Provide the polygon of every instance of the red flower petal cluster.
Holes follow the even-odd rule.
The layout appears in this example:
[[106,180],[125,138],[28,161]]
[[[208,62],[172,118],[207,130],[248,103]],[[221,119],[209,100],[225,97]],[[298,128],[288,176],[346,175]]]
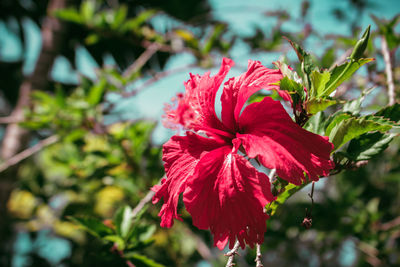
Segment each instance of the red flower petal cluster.
[[261,164],[270,169],[276,169],[278,176],[290,182],[298,185],[305,181],[305,173],[309,179],[316,181],[318,177],[327,175],[334,165],[329,156],[334,146],[326,138],[307,131],[295,124],[280,103],[266,96],[261,102],[248,105],[242,110],[248,98],[260,89],[280,89],[276,84],[282,77],[281,71],[266,68],[259,61],[249,61],[248,70],[240,76],[229,79],[224,85],[221,100],[222,107],[221,120],[216,116],[214,105],[216,94],[226,75],[234,63],[231,59],[224,58],[219,72],[211,78],[209,72],[202,76],[193,74],[185,84],[186,94],[178,94],[174,104],[166,106],[166,125],[175,129],[177,124],[187,130],[185,136],[174,135],[163,147],[163,159],[167,178],[151,189],[156,192],[153,200],[154,204],[164,197],[164,203],[159,214],[162,227],[172,227],[174,219],[181,219],[177,213],[178,196],[183,193],[183,201],[188,211],[192,216],[194,225],[201,229],[210,229],[214,237],[214,244],[222,250],[228,242],[231,249],[237,238],[242,248],[247,244],[251,247],[256,243],[262,244],[268,216],[263,210],[266,204],[274,200],[270,187],[269,178],[250,164],[243,154],[247,154],[248,158],[257,158]]

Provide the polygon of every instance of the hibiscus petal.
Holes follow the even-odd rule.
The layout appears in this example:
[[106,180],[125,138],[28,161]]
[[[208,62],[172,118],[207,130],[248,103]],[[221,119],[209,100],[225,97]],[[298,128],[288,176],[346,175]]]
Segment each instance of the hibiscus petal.
[[159,214],[161,218],[161,227],[171,227],[173,224],[173,218],[180,219],[179,215],[177,213],[177,206],[180,193],[183,193],[186,187],[186,182],[188,178],[193,176],[194,171],[197,164],[202,155],[208,151],[209,151],[217,148],[225,144],[213,139],[202,137],[191,132],[187,132],[187,136],[173,136],[163,147],[163,160],[165,163],[164,167],[166,173],[167,179],[162,179],[161,185],[156,185],[151,189],[156,192],[153,198],[153,203],[157,203],[163,196],[164,202]]
[[258,103],[254,103],[246,107],[239,119],[239,123],[240,133],[236,135],[241,141],[249,157],[253,158],[258,157],[260,161],[265,167],[277,170],[277,175],[282,178],[294,184],[298,185],[305,181],[304,172],[312,180],[317,181],[319,176],[327,176],[334,165],[330,158],[330,154],[333,149],[333,144],[328,141],[328,138],[310,132],[305,130],[295,123],[292,120],[284,109],[279,101],[275,101],[267,96],[264,100]]
[[222,110],[221,118],[225,126],[232,130],[235,130],[236,122],[245,103],[250,96],[259,90],[263,88],[267,90],[275,89],[278,90],[280,86],[272,85],[282,79],[282,72],[278,69],[269,69],[265,67],[258,61],[249,60],[247,72],[242,74],[241,76],[229,79],[225,84],[221,98]]
[[184,83],[186,90],[186,94],[178,94],[177,98],[174,98],[175,104],[171,105],[166,105],[165,109],[166,115],[163,117],[167,120],[164,123],[165,126],[170,128],[179,123],[187,129],[192,129],[196,131],[201,130],[212,133],[224,130],[224,126],[217,117],[215,111],[215,98],[218,90],[225,77],[234,63],[233,61],[224,57],[219,72],[210,78],[210,71],[201,76],[190,74],[190,79]]
[[252,247],[257,243],[262,243],[266,229],[266,220],[269,216],[262,211],[266,204],[274,200],[270,190],[269,178],[264,174],[258,171],[242,156],[232,152],[232,146],[225,146],[209,152],[203,156],[196,166],[195,174],[188,180],[186,190],[183,195],[183,198],[186,208],[192,216],[194,225],[201,229],[210,229],[214,237],[214,244],[223,249],[229,240],[230,248],[232,248],[236,239],[240,242],[242,248],[247,244]]

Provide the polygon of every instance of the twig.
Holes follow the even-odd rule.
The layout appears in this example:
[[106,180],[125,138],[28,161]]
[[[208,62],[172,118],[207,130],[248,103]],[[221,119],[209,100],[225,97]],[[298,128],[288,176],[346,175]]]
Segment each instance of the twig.
[[205,242],[204,242],[202,238],[197,235],[186,225],[185,226],[185,231],[187,234],[188,235],[196,241],[196,248],[198,252],[202,257],[204,259],[207,261],[211,262],[214,258],[214,256],[212,252]]
[[373,246],[367,243],[363,242],[359,242],[358,247],[359,249],[367,255],[367,259],[366,259],[368,263],[375,267],[380,266],[381,266],[381,260],[377,257],[379,254],[379,250],[377,249]]
[[383,231],[387,231],[391,229],[400,225],[400,216],[388,222],[380,224],[379,227],[379,229]]
[[[141,199],[139,203],[137,205],[132,211],[132,218],[133,220],[136,216],[143,208],[148,202],[150,202],[155,194],[155,192],[151,190],[149,190],[145,197]],[[160,180],[161,181],[164,177],[165,179],[165,174]]]
[[146,49],[133,63],[133,64],[128,67],[123,74],[123,75],[126,79],[136,72],[142,67],[143,67],[150,58],[161,48],[161,44],[154,42],[149,45]]
[[181,72],[194,67],[198,65],[195,64],[191,64],[186,66],[170,70],[169,70],[155,74],[152,78],[149,79],[136,89],[129,92],[123,92],[122,95],[124,97],[129,97],[134,96],[138,93],[152,84],[156,82],[162,78],[177,73]]
[[235,243],[235,244],[232,250],[230,250],[227,254],[226,252],[225,256],[228,256],[228,260],[226,266],[227,267],[232,267],[236,264],[233,263],[235,255],[238,254],[239,245],[240,245],[239,241],[237,240]]
[[155,194],[155,192],[151,190],[149,190],[149,191],[144,198],[142,198],[138,204],[132,211],[132,219],[136,217],[136,216],[143,208],[147,203],[151,201],[152,198]]
[[58,136],[54,135],[42,140],[33,146],[27,149],[26,149],[19,153],[8,159],[0,165],[0,172],[2,172],[12,166],[17,164],[21,161],[29,157],[39,151],[45,147],[50,145],[58,141],[59,140]]
[[23,121],[22,119],[17,116],[8,116],[6,117],[0,117],[0,124],[11,124],[18,123],[22,121]]
[[308,194],[308,195],[311,199],[312,203],[311,204],[311,208],[309,212],[307,208],[306,209],[306,215],[301,225],[305,228],[307,229],[311,228],[312,224],[312,212],[314,204],[313,193],[314,195],[314,186],[315,182],[313,180],[312,184],[311,193]]
[[395,87],[393,79],[393,75],[391,59],[389,50],[387,42],[385,37],[383,35],[382,37],[381,48],[385,63],[385,70],[387,78],[388,90],[388,95],[389,101],[388,105],[391,106],[395,104]]
[[256,263],[256,267],[263,267],[262,260],[261,246],[260,244],[256,244],[256,257],[255,261]]
[[311,208],[310,211],[310,216],[312,215],[312,211],[314,203],[313,195],[314,193],[314,187],[315,183],[313,180],[312,184],[311,193],[307,195],[310,197],[310,198],[312,202]]

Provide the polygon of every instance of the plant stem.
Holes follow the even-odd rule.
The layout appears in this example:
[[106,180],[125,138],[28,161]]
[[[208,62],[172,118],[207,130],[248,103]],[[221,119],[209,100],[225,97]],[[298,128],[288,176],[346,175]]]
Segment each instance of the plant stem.
[[232,250],[230,250],[227,254],[226,252],[225,256],[228,256],[228,260],[226,266],[227,267],[233,267],[235,265],[233,261],[234,261],[234,258],[236,254],[238,254],[237,252],[239,248],[240,243],[238,242],[240,241],[236,241],[234,246]]
[[262,261],[261,261],[262,259],[261,246],[260,244],[256,244],[256,257],[255,261],[256,263],[256,267],[263,267]]
[[388,105],[391,106],[395,104],[395,87],[393,79],[392,63],[388,46],[386,39],[384,36],[382,36],[381,47],[385,63],[385,69],[387,81],[388,91],[388,95],[389,101]]

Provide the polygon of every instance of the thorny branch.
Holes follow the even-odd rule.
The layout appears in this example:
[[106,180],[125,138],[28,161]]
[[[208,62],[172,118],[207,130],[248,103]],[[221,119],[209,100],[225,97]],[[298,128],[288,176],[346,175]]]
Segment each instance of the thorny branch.
[[234,258],[237,253],[238,255],[238,252],[237,252],[239,248],[240,244],[238,240],[235,243],[235,244],[232,250],[230,250],[227,254],[226,252],[225,256],[228,256],[228,260],[226,266],[227,267],[233,267],[235,265],[233,261],[234,261]]
[[8,159],[0,165],[0,173],[4,171],[10,167],[17,164],[23,160],[27,158],[36,153],[45,147],[50,145],[53,144],[59,140],[58,136],[54,135],[42,140],[33,146],[27,149],[26,149],[19,153]]
[[393,79],[393,74],[391,58],[387,42],[385,37],[383,35],[382,37],[381,48],[385,63],[385,70],[387,78],[388,94],[389,101],[388,105],[391,106],[395,104],[395,87]]

